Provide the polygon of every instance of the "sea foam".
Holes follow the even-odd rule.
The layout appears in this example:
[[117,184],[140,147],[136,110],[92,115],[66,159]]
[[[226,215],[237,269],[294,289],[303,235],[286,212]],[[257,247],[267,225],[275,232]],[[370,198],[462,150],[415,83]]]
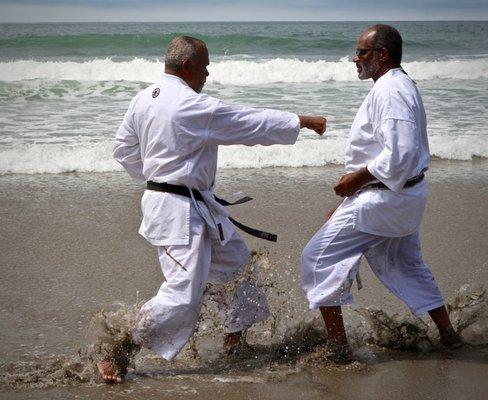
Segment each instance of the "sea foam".
[[[345,57],[338,61],[334,62],[320,60],[316,61],[307,61],[296,59],[287,59],[279,58],[267,60],[220,60],[210,63],[208,83],[243,86],[279,83],[309,83],[331,81],[357,81],[357,74],[354,64]],[[154,82],[159,78],[164,68],[161,62],[138,58],[129,61],[117,62],[107,58],[81,62],[65,61],[45,61],[23,60],[0,63],[0,74],[1,80],[6,82],[37,79],[87,81],[114,81],[118,80],[142,82]],[[420,61],[408,62],[403,64],[404,69],[416,80],[440,79],[457,79],[468,80],[488,78],[488,58],[436,61]]]
[[[12,146],[0,148],[0,174],[35,174],[77,172],[101,172],[122,171],[122,167],[112,159],[111,151],[112,141],[108,140],[96,143],[60,144],[19,144]],[[323,166],[327,164],[343,164],[347,138],[342,137],[326,137],[319,139],[302,139],[292,146],[279,145],[271,146],[220,146],[218,168],[254,168]],[[488,143],[482,138],[474,138],[467,136],[450,140],[440,137],[431,137],[431,155],[442,159],[455,160],[470,160],[475,157],[488,158]]]

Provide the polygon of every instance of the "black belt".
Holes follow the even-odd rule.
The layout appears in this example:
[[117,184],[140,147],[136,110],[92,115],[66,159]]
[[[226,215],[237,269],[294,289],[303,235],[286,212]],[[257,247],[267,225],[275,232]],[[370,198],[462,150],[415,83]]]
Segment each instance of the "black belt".
[[[147,181],[147,189],[157,191],[181,195],[190,198],[193,196],[197,201],[205,201],[199,191],[195,189],[190,189],[184,186],[174,185],[172,184]],[[236,227],[253,236],[266,240],[276,242],[277,240],[277,235],[252,228],[245,225],[237,221],[230,217],[228,218]],[[218,197],[214,195],[215,200],[220,204],[224,206],[242,204],[253,199],[250,197],[244,197],[232,203]],[[221,240],[224,240],[222,228],[218,223],[218,227]]]
[[[413,186],[417,184],[423,180],[425,176],[423,172],[420,174],[407,180],[403,187],[404,188],[408,188]],[[389,189],[385,184],[381,182],[376,182],[378,183],[372,183],[364,186],[362,189]]]

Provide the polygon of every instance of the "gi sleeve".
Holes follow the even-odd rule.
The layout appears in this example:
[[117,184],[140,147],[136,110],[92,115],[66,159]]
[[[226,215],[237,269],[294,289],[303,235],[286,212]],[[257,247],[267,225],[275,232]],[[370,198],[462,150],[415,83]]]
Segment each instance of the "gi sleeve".
[[139,181],[144,181],[145,179],[143,172],[143,164],[140,153],[139,139],[134,129],[133,108],[134,99],[130,105],[116,134],[113,146],[113,156],[117,162],[119,162],[134,180]]
[[418,164],[420,154],[419,150],[418,131],[417,124],[411,121],[391,118],[388,118],[381,121],[378,133],[383,136],[384,142],[384,148],[377,157],[366,166],[369,172],[393,191],[400,191],[407,180],[415,175],[416,168]]
[[375,135],[383,148],[379,155],[367,165],[369,172],[393,191],[400,191],[408,179],[416,175],[417,168],[420,156],[419,131],[420,127],[415,112],[415,100],[404,87],[382,90],[378,93],[374,103],[374,117],[379,123],[375,130]]
[[269,109],[260,109],[241,106],[228,105],[219,100],[216,104],[208,124],[207,131],[207,139],[210,143],[218,145],[229,145],[240,144],[250,146],[256,145],[293,144],[296,142],[300,129],[300,124],[298,116],[292,113]]

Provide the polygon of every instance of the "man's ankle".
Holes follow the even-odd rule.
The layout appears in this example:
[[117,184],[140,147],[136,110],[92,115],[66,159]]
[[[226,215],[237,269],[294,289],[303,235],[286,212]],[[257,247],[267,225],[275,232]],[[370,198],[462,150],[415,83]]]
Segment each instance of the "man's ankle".
[[223,347],[224,345],[224,350],[229,351],[231,351],[236,348],[240,345],[243,339],[243,335],[242,331],[238,331],[238,332],[225,333],[224,336],[224,340]]

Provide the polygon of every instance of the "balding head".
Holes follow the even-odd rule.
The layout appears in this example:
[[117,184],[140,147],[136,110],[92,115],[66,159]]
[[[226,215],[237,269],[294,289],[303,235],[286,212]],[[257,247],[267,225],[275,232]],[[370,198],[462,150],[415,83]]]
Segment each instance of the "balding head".
[[174,72],[180,72],[183,63],[187,60],[194,60],[197,56],[199,52],[207,48],[204,42],[198,39],[188,36],[178,36],[171,40],[167,48],[165,55],[165,68]]
[[357,65],[358,77],[363,80],[372,78],[375,81],[391,69],[400,67],[402,55],[402,39],[398,31],[394,28],[388,25],[377,24],[370,27],[365,30],[357,40],[356,54],[352,61]]
[[393,27],[389,25],[380,24],[376,24],[366,29],[367,30],[363,33],[367,35],[372,47],[377,48],[386,48],[392,61],[396,64],[400,65],[402,58],[402,38],[398,30]]
[[174,38],[169,44],[165,56],[165,73],[177,76],[185,81],[195,92],[200,93],[204,85],[209,74],[207,68],[209,61],[208,51],[204,42],[195,38],[187,36],[181,36]]

